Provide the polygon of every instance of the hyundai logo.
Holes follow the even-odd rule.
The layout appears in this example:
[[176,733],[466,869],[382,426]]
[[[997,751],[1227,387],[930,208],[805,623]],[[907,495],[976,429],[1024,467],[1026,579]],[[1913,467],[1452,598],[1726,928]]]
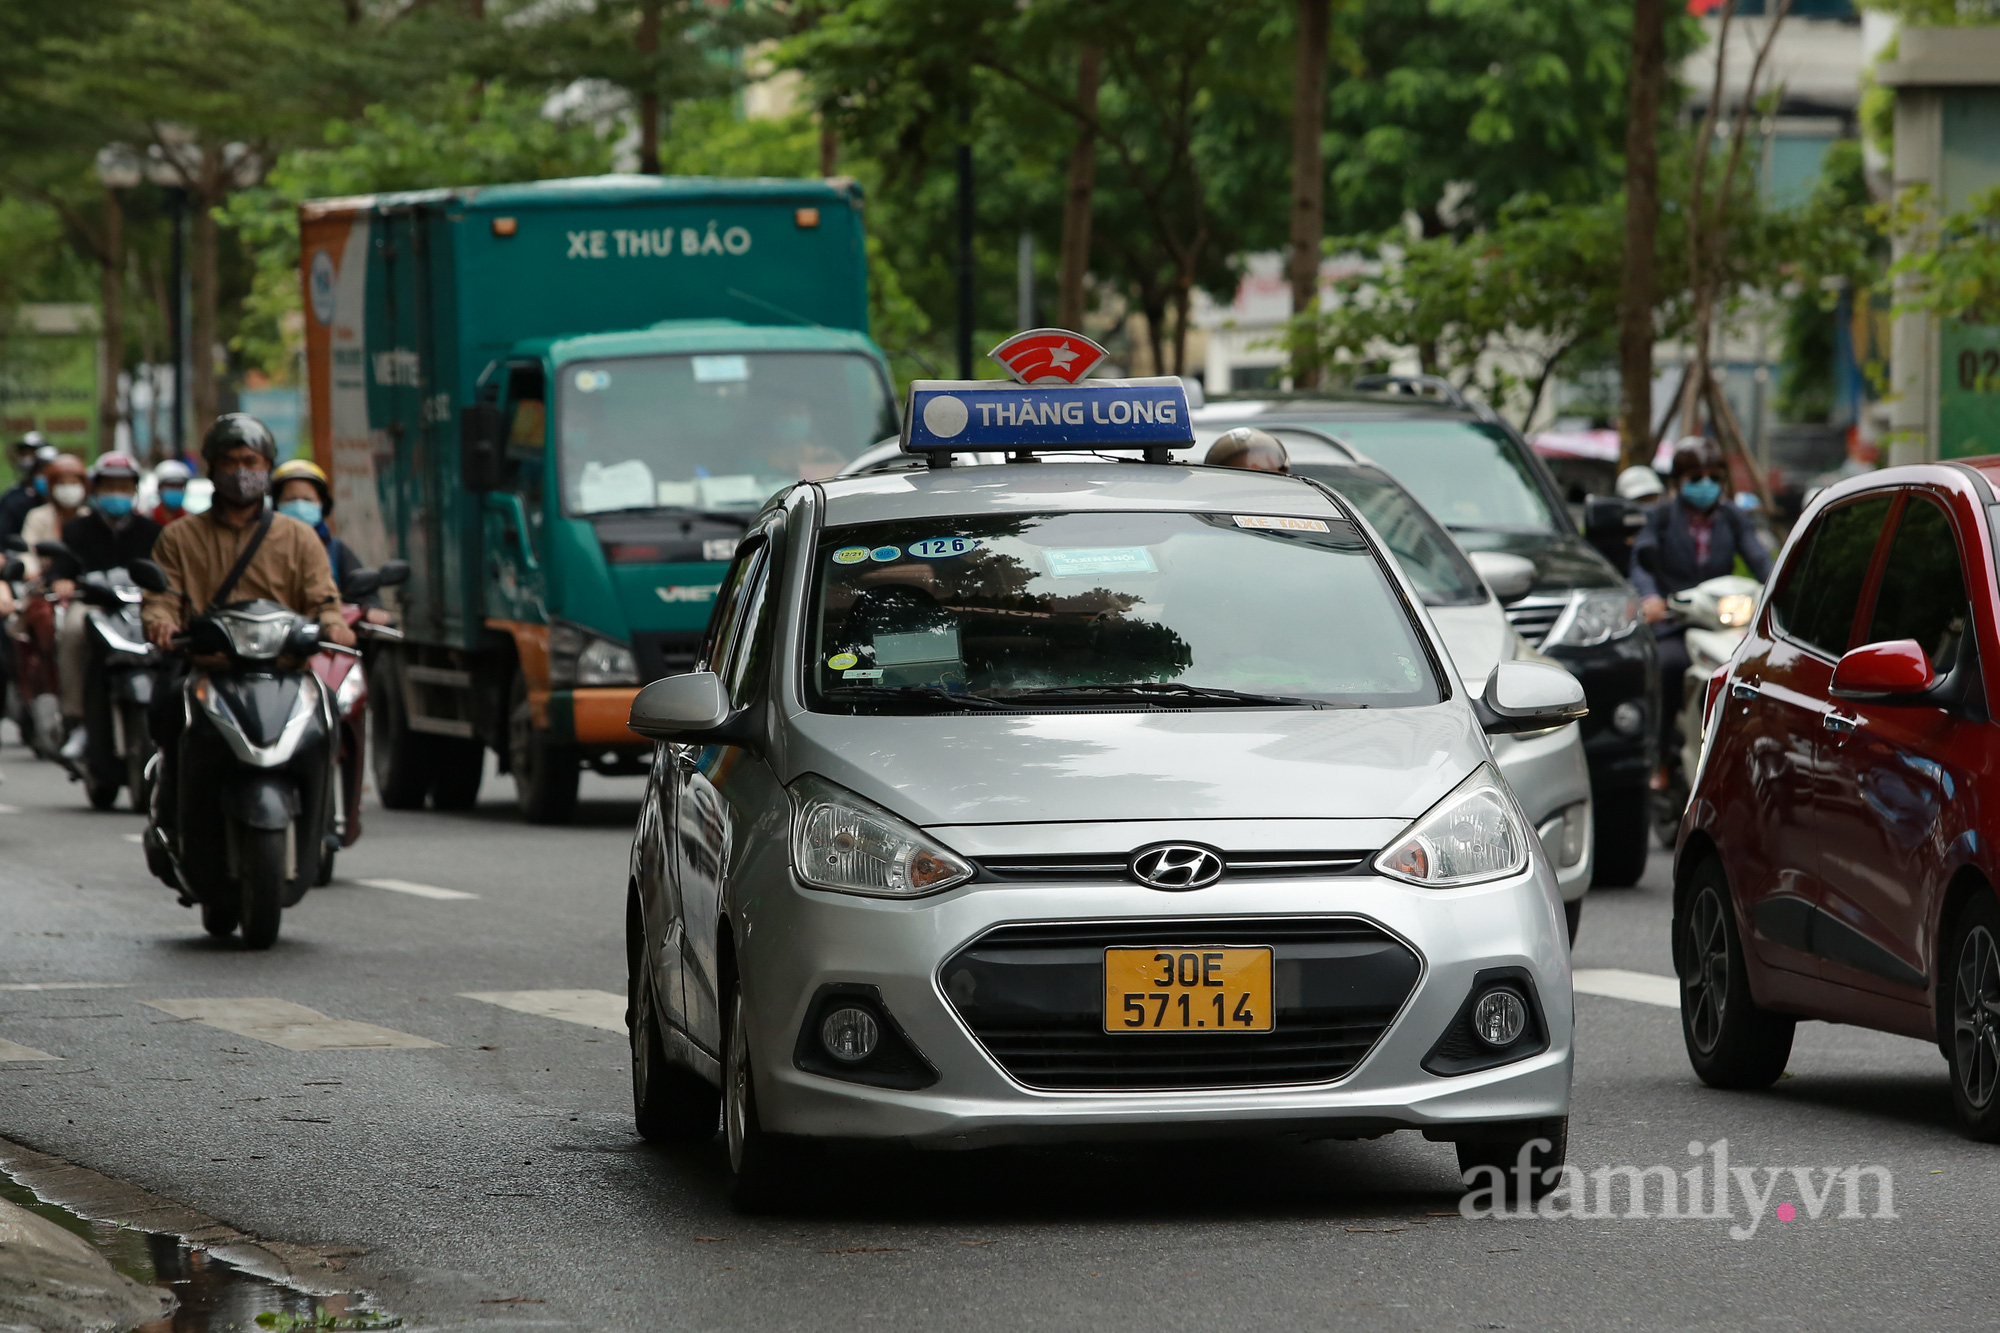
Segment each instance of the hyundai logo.
[[1136,882],[1150,888],[1172,891],[1200,889],[1221,879],[1225,867],[1221,854],[1211,848],[1190,844],[1164,843],[1148,846],[1135,852],[1128,863],[1129,873]]

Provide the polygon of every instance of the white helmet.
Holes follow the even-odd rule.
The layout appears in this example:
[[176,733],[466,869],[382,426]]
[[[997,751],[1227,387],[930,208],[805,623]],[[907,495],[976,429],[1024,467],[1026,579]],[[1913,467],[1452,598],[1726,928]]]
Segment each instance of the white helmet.
[[159,485],[176,485],[185,486],[192,477],[192,470],[184,463],[176,459],[169,459],[162,462],[155,467],[153,475]]
[[1663,492],[1663,485],[1657,473],[1650,466],[1636,465],[1620,472],[1616,478],[1615,487],[1616,493],[1622,498],[1633,501],[1644,501],[1658,498]]

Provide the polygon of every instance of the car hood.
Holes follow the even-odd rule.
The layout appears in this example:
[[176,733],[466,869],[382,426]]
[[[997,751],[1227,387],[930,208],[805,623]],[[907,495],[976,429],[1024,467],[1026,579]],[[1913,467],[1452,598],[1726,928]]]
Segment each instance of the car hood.
[[1489,757],[1486,745],[1463,701],[1418,708],[1314,711],[1219,708],[1187,711],[862,716],[799,713],[789,718],[780,769],[788,779],[809,771],[828,778],[923,826],[1131,820],[1416,818]]
[[1452,528],[1452,535],[1466,551],[1494,551],[1526,558],[1536,566],[1536,578],[1529,595],[1559,595],[1572,589],[1615,586],[1621,581],[1613,568],[1592,548],[1578,538],[1570,538],[1558,533],[1521,532]]

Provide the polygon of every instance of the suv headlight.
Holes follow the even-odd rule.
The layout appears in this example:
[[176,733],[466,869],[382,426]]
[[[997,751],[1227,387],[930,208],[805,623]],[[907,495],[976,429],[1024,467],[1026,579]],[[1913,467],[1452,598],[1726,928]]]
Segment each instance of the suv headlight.
[[1514,805],[1491,765],[1484,764],[1411,826],[1390,848],[1376,857],[1373,867],[1383,874],[1423,887],[1456,887],[1506,877],[1520,872],[1528,862],[1527,832],[1515,813]]
[[1641,600],[1634,592],[1618,589],[1603,589],[1578,594],[1577,600],[1555,632],[1545,642],[1543,646],[1589,647],[1628,635],[1642,624]]
[[967,881],[974,874],[971,864],[900,818],[833,783],[808,775],[792,783],[792,855],[794,871],[802,881],[819,888],[878,897],[916,897],[938,892]]
[[552,688],[637,685],[639,681],[636,659],[629,647],[567,622],[555,621],[550,625],[549,646],[550,683]]

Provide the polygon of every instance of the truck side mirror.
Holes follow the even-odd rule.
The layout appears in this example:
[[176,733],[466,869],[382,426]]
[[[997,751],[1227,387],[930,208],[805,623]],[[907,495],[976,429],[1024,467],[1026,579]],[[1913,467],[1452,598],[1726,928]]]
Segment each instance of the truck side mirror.
[[475,403],[462,408],[460,419],[461,483],[468,492],[489,493],[499,486],[502,457],[500,411],[493,403]]

